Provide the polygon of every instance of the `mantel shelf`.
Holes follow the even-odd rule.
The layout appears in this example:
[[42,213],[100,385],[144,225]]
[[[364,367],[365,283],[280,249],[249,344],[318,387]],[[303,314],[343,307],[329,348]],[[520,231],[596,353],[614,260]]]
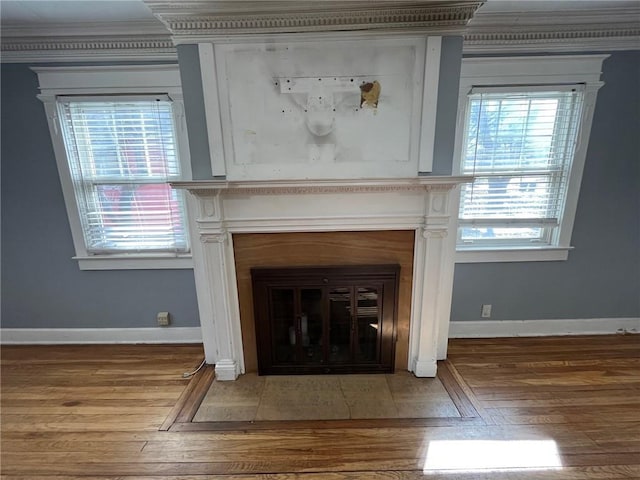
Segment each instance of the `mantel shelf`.
[[170,182],[171,187],[178,189],[186,189],[197,195],[215,195],[222,192],[229,194],[280,194],[353,193],[416,190],[441,189],[450,189],[462,183],[467,183],[473,180],[473,176],[430,176],[426,177],[402,178],[327,180],[290,180],[268,181],[235,181],[219,180]]

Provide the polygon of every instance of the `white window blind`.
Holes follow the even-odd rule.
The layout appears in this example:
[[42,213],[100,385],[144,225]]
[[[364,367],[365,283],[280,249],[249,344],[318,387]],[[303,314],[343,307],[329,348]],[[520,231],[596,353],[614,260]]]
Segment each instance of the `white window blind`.
[[580,124],[583,94],[581,86],[555,87],[506,87],[473,89],[468,97],[462,155],[462,173],[476,176],[476,180],[462,188],[460,211],[459,245],[526,245],[534,243],[553,244],[556,230],[560,224],[566,196],[569,176]]
[[171,100],[166,96],[126,97],[103,96],[90,98],[76,97],[58,97],[58,109],[66,151],[78,206],[87,252],[91,254],[118,253],[187,252],[189,248],[185,222],[185,210],[182,196],[168,185],[167,181],[180,179],[180,168]]

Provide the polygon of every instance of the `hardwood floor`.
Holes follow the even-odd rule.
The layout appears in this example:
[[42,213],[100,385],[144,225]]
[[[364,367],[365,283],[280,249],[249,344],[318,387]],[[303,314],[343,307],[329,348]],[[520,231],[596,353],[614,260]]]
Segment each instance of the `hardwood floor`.
[[[160,431],[172,422],[172,409],[189,383],[181,374],[196,367],[202,359],[201,346],[55,346],[2,347],[1,479],[164,479],[168,478],[199,479],[398,479],[431,478],[454,479],[607,479],[640,478],[640,336],[634,335],[610,336],[451,340],[449,374],[460,377],[483,422],[466,425],[315,428],[285,428],[238,431]],[[463,461],[481,448],[485,458],[496,451],[514,463],[520,447],[528,464],[535,467],[536,445],[557,450],[560,463],[550,470],[464,471]],[[453,462],[461,462],[457,472],[435,471],[427,454],[437,448],[454,447]]]

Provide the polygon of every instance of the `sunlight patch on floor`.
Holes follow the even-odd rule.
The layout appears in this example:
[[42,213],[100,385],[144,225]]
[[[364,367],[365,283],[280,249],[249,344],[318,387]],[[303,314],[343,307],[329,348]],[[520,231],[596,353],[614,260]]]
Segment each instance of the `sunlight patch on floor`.
[[539,470],[555,470],[563,468],[556,442],[552,440],[434,440],[429,442],[424,467],[424,473],[438,472],[445,473],[483,471],[505,471],[526,469]]

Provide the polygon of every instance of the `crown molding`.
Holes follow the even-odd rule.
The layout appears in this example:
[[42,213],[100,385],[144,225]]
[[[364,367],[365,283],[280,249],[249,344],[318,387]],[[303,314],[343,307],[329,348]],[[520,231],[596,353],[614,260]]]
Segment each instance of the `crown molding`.
[[463,54],[540,53],[555,53],[635,50],[640,50],[640,28],[627,35],[622,32],[602,31],[583,31],[534,32],[469,34],[464,36]]
[[170,37],[166,35],[116,35],[65,37],[56,36],[48,37],[39,36],[7,37],[3,36],[1,47],[1,58],[3,63],[71,62],[95,61],[175,61],[177,57],[176,49]]
[[605,8],[590,8],[588,4],[582,4],[581,8],[561,9],[554,9],[551,16],[548,11],[534,10],[526,10],[525,4],[530,2],[522,1],[523,9],[518,9],[501,11],[485,8],[479,9],[469,24],[470,28],[474,28],[484,25],[494,25],[519,27],[529,25],[555,25],[560,26],[583,25],[605,25],[623,23],[629,23],[634,20],[638,22],[637,18],[640,13],[640,6],[615,6],[612,0],[611,5]]
[[250,34],[276,34],[334,32],[340,31],[411,32],[446,34],[461,34],[470,19],[483,2],[477,1],[393,2],[348,1],[339,3],[323,1],[315,2],[296,2],[294,11],[291,2],[222,2],[202,0],[185,2],[145,0],[146,4],[165,25],[172,34],[176,44],[193,42],[195,38],[216,38]]
[[464,34],[464,53],[469,54],[500,53],[565,52],[581,52],[631,50],[640,50],[640,6],[597,9],[554,11],[553,15],[547,15],[542,12],[478,12],[470,23]]
[[115,36],[131,36],[134,31],[135,35],[164,36],[168,37],[169,33],[161,22],[155,19],[148,21],[124,21],[68,23],[51,23],[41,24],[25,23],[2,25],[2,38],[29,37],[39,38],[62,37]]

